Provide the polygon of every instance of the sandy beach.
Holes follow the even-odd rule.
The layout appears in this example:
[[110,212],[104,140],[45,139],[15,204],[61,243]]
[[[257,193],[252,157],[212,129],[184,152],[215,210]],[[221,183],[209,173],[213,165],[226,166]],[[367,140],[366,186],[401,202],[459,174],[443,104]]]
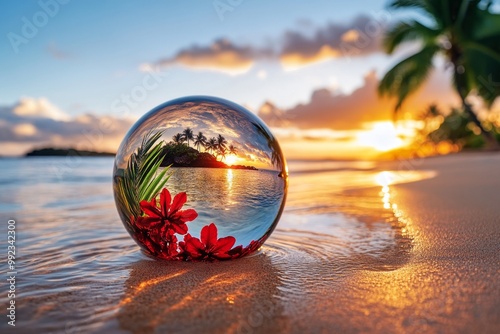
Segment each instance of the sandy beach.
[[[350,171],[343,166],[337,170],[291,172],[288,204],[278,228],[256,256],[221,263],[160,262],[144,257],[122,227],[111,199],[109,179],[101,175],[99,167],[80,186],[69,181],[51,188],[33,185],[38,190],[36,198],[30,190],[12,192],[9,201],[30,200],[31,212],[3,213],[18,220],[19,273],[17,332],[268,333],[270,332],[496,333],[500,331],[500,207],[497,187],[500,186],[500,154],[463,154],[410,162],[415,168],[409,171],[400,162],[370,164]],[[102,160],[102,175],[108,175],[111,160]]]

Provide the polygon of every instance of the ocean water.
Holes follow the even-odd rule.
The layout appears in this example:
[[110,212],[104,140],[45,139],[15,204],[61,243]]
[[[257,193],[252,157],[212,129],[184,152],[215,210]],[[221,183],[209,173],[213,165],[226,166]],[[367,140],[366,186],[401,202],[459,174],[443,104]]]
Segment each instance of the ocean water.
[[[195,303],[191,295],[195,281],[212,291],[222,291],[221,300],[212,299],[214,310],[222,310],[236,326],[248,325],[248,320],[218,308],[237,300],[251,308],[238,311],[248,314],[271,303],[273,316],[294,316],[300,305],[306,305],[315,293],[328,293],[341,285],[343,280],[361,270],[391,270],[404,264],[410,255],[412,240],[391,199],[393,183],[415,181],[433,176],[432,172],[399,172],[380,169],[372,162],[289,162],[290,184],[286,207],[277,228],[258,254],[248,258],[217,264],[159,263],[144,256],[123,227],[115,207],[111,183],[113,158],[66,158],[0,159],[0,233],[7,236],[7,220],[12,219],[16,221],[17,318],[17,329],[45,332],[153,332],[159,328],[165,330],[184,329],[195,332],[195,326],[208,326],[210,317],[200,316],[211,310],[206,304]],[[252,209],[252,199],[239,182],[248,183],[245,177],[250,171],[218,171],[206,171],[205,177],[215,178],[214,173],[223,173],[220,186],[228,196],[218,199],[218,212],[229,221],[236,220],[239,214],[234,208]],[[193,191],[192,203],[205,206],[211,189],[208,185],[199,188],[207,191]],[[144,289],[152,285],[177,293],[178,297],[155,299],[155,290]],[[258,281],[250,272],[260,266],[269,279]],[[152,299],[155,310],[166,310],[159,317],[144,301]],[[180,178],[195,178],[186,170],[175,174]],[[131,324],[127,319],[142,314],[141,321]],[[201,317],[197,323],[184,316],[195,314]],[[1,305],[7,305],[6,293],[0,296]],[[6,238],[1,238],[1,249],[7,250]],[[214,215],[200,218],[209,221],[219,218]],[[262,213],[254,212],[258,219],[263,219]],[[259,300],[259,292],[263,303],[249,301]],[[246,292],[241,291],[242,285],[247,286]],[[0,324],[1,329],[6,327],[5,321]],[[257,195],[259,202],[265,194]]]

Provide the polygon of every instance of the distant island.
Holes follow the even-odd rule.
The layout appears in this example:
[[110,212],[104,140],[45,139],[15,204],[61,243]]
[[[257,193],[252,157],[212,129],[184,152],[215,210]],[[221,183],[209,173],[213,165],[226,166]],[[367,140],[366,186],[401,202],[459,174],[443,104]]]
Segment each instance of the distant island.
[[165,145],[165,154],[161,166],[164,167],[171,165],[173,167],[189,167],[212,168],[224,168],[239,169],[256,170],[258,169],[252,166],[234,165],[228,165],[222,161],[218,161],[216,157],[210,153],[206,152],[200,152],[197,150],[182,143],[177,144],[173,143],[169,143]]
[[93,157],[111,157],[115,156],[115,153],[107,152],[100,152],[84,150],[79,150],[72,148],[64,148],[66,149],[58,148],[43,148],[39,149],[35,149],[25,154],[25,157],[59,157],[70,156]]
[[[223,168],[257,170],[254,166],[234,165],[228,165],[221,160],[228,155],[237,155],[237,149],[233,144],[229,145],[226,139],[220,133],[217,137],[207,138],[201,131],[195,136],[190,128],[186,128],[184,131],[173,136],[171,141],[165,144],[164,149],[164,157],[161,166],[184,167]],[[194,147],[188,145],[191,140]],[[202,147],[205,152],[200,152]],[[222,157],[219,162],[218,157]]]
[[[208,138],[200,131],[196,136],[190,128],[186,128],[184,131],[173,136],[171,141],[164,144],[162,158],[161,166],[184,167],[215,168],[259,170],[253,166],[235,165],[229,165],[222,161],[229,155],[237,155],[237,148],[233,145],[228,143],[226,139],[220,134],[216,137]],[[84,150],[78,150],[74,148],[52,148],[47,148],[35,149],[25,154],[26,157],[59,157],[70,156],[93,157],[113,157],[116,153],[106,152],[100,152]],[[194,147],[189,146],[191,141]]]

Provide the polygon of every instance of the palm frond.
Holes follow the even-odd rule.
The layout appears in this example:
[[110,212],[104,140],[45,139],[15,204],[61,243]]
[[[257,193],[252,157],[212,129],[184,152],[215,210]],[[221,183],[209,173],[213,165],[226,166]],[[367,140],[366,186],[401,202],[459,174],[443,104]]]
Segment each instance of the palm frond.
[[387,53],[392,54],[396,48],[404,42],[412,41],[416,40],[420,40],[424,42],[424,44],[429,44],[433,43],[440,34],[439,30],[430,28],[419,22],[414,20],[410,20],[412,21],[398,23],[386,32],[383,43],[384,48]]
[[428,8],[428,2],[424,0],[395,0],[388,4],[389,8],[397,9],[401,8],[410,9],[418,9],[427,10]]
[[402,104],[409,94],[415,91],[425,80],[432,67],[432,59],[439,50],[439,46],[435,45],[427,45],[418,52],[395,65],[392,69],[388,71],[379,83],[378,91],[380,96],[389,96],[397,98],[397,103],[395,108],[395,112],[399,110]]
[[433,19],[438,26],[443,26],[443,8],[442,4],[447,0],[393,0],[388,6],[389,8],[394,9],[415,9],[420,11],[430,18]]
[[163,141],[158,142],[164,132],[160,131],[158,132],[150,132],[146,134],[141,144],[135,152],[131,154],[127,166],[123,172],[123,176],[120,176],[117,181],[117,201],[121,209],[127,216],[127,218],[140,216],[141,212],[139,204],[142,200],[150,200],[158,194],[165,185],[170,176],[168,173],[170,165],[158,173],[165,154]]

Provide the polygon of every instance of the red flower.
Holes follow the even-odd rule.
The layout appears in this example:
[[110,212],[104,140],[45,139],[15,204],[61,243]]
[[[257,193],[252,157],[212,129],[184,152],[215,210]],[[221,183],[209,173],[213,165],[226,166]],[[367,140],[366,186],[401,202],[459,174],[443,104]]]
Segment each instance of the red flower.
[[262,238],[257,241],[253,240],[252,240],[248,246],[243,248],[242,244],[236,247],[235,247],[228,252],[232,259],[242,257],[252,253],[258,250],[261,246],[263,242]]
[[[175,259],[179,256],[178,243],[177,237],[173,233],[169,233],[165,231],[164,227],[159,226],[149,229],[139,229],[135,232],[133,236],[137,241],[141,245],[151,254],[158,258],[171,260]],[[137,222],[134,223],[137,225]]]
[[145,200],[141,201],[140,204],[141,210],[149,217],[139,217],[136,222],[137,226],[140,228],[151,230],[152,229],[161,229],[160,234],[169,233],[187,234],[188,228],[185,222],[193,221],[198,215],[194,209],[180,210],[187,200],[187,196],[185,192],[178,193],[171,203],[171,195],[167,188],[164,188],[160,194],[159,207],[157,207],[157,202],[155,197],[149,202]]
[[231,250],[236,240],[234,237],[230,236],[217,239],[217,227],[212,222],[211,224],[202,228],[201,233],[201,240],[188,234],[184,235],[184,242],[179,242],[179,246],[185,253],[189,257],[194,260],[221,260],[230,259],[233,257],[227,253]]

